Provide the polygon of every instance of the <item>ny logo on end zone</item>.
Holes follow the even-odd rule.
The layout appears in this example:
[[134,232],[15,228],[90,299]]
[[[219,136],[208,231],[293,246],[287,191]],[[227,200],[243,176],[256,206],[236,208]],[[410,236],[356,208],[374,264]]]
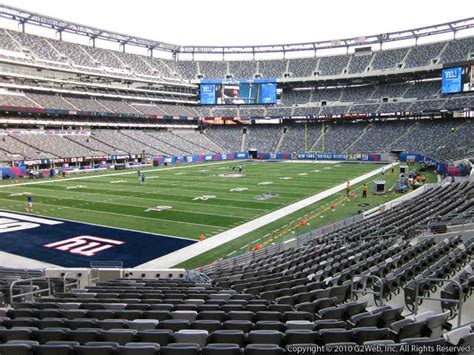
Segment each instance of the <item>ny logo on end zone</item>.
[[[116,240],[96,237],[95,236],[79,236],[48,244],[42,245],[47,248],[54,248],[54,249],[84,256],[93,256],[97,253],[104,250],[109,249],[115,246],[124,244],[125,242]],[[51,226],[63,224],[63,222],[59,221],[36,217],[12,213],[6,212],[0,212],[0,233],[6,233],[32,229],[40,227],[42,225],[47,225]]]
[[79,236],[77,237],[71,238],[57,242],[51,243],[44,245],[44,247],[57,249],[55,250],[67,251],[74,254],[79,254],[83,256],[93,256],[97,253],[104,250],[114,247],[116,245],[121,245],[125,242],[109,239],[90,236]]

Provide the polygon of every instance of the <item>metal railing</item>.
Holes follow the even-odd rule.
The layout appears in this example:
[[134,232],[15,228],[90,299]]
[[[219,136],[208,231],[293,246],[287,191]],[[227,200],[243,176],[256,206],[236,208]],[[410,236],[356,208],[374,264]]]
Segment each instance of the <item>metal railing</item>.
[[[10,286],[10,304],[13,304],[16,298],[21,298],[30,296],[33,300],[35,295],[39,295],[42,294],[47,293],[50,298],[52,295],[52,291],[51,282],[49,277],[34,277],[36,278],[24,279],[20,279],[12,282]],[[14,294],[14,289],[16,285],[27,283],[27,286],[29,286],[29,291],[24,292],[16,294]],[[34,284],[35,281],[46,281],[47,287],[43,289],[40,289],[39,286]]]
[[[354,300],[354,295],[359,294],[365,295],[368,294],[372,294],[374,299],[374,303],[378,306],[384,305],[383,290],[383,282],[381,278],[375,275],[355,275],[352,277],[351,288],[351,300]],[[375,291],[367,287],[367,280],[372,279],[380,284],[380,291]],[[354,284],[360,284],[362,282],[364,288],[355,290],[354,288]],[[379,299],[376,298],[378,295]],[[375,283],[372,284],[375,285]]]
[[[63,292],[68,292],[72,287],[79,288],[80,288],[80,283],[79,272],[73,272],[68,272],[64,274],[63,281]],[[68,283],[68,276],[75,276],[75,281],[73,281]]]
[[359,214],[345,219],[323,227],[314,230],[297,236],[292,236],[283,239],[279,242],[259,250],[255,250],[236,256],[227,259],[219,260],[209,265],[197,268],[194,270],[206,273],[210,273],[232,268],[238,265],[245,265],[255,261],[260,258],[276,254],[284,249],[284,243],[296,238],[297,247],[300,247],[313,240],[324,236],[335,231],[348,226],[363,219],[363,214]]
[[[463,296],[462,285],[458,281],[449,279],[433,278],[419,278],[415,280],[414,310],[413,312],[416,317],[418,310],[418,300],[426,300],[446,302],[451,303],[458,304],[458,312],[457,327],[461,327],[462,308],[463,300]],[[459,291],[459,299],[448,299],[423,296],[419,296],[419,285],[421,281],[435,282],[446,283],[451,283],[458,287]]]
[[210,285],[212,284],[212,280],[205,274],[201,272],[191,270],[186,272],[185,279],[187,281],[191,281],[197,284],[201,284]]
[[[100,272],[98,268],[93,268],[91,267],[88,274],[88,285],[97,284],[100,280]],[[95,276],[92,275],[95,274]]]

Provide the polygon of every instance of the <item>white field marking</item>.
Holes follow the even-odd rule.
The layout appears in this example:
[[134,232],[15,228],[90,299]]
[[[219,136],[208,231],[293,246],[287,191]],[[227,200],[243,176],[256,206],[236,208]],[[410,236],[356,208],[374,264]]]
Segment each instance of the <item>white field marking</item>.
[[[192,245],[145,263],[137,266],[136,268],[170,268],[183,262],[240,237],[278,220],[326,198],[345,189],[346,184],[345,182],[321,192],[303,199],[280,209],[261,216],[250,221],[216,235],[201,242]],[[388,169],[399,164],[393,163],[379,167],[365,174],[359,176],[351,180],[351,186],[370,178],[380,173],[382,168]]]
[[232,188],[228,191],[233,192],[240,192],[248,190],[248,188],[242,187],[238,187],[236,188]]
[[193,198],[193,202],[195,200],[200,200],[207,201],[207,200],[216,198],[216,196],[214,195],[201,195],[203,196],[198,196]]
[[25,215],[12,213],[0,211],[0,217],[5,217],[24,221],[33,222],[41,224],[50,225],[55,225],[62,224],[62,222],[54,220],[46,219],[35,217],[29,215]]
[[265,182],[261,182],[256,185],[269,185],[274,183],[270,181],[263,181]]
[[[118,196],[117,200],[118,199],[125,199],[129,198],[140,199],[150,201],[159,201],[170,202],[170,199],[158,198],[152,198],[133,196]],[[109,196],[106,194],[98,193],[83,191],[79,192],[71,191],[71,193],[82,195],[105,196]],[[235,206],[226,206],[226,210],[228,208],[243,209],[255,211],[267,211],[269,210],[258,208],[245,207]],[[35,193],[36,196],[51,197],[58,199],[65,199],[55,195],[44,194]],[[252,200],[245,200],[225,198],[224,200],[236,201],[243,202],[252,202]],[[121,191],[133,192],[144,193],[138,190],[132,189],[128,189],[122,188]],[[184,204],[190,204],[196,207],[196,203],[185,201],[179,201],[179,203]],[[40,187],[36,187],[35,189],[39,189],[49,192],[52,190],[47,189],[45,190]],[[144,207],[142,206],[132,205],[125,203],[119,205],[125,205],[139,207]],[[222,205],[209,204],[206,206],[215,206],[221,208]],[[188,195],[177,195],[173,194],[173,196],[192,197]],[[146,192],[146,194],[153,194],[157,192],[149,191],[151,192]],[[104,200],[98,201],[92,200],[92,202],[100,202]],[[182,212],[189,212],[188,210]]]
[[294,178],[290,177],[281,177],[278,179],[283,180],[291,180]]
[[[232,206],[226,206],[226,209],[230,208],[239,209],[245,209],[255,211],[260,211],[251,216],[244,216],[233,214],[225,214],[218,212],[206,212],[196,211],[185,209],[174,209],[174,211],[179,212],[189,213],[212,216],[241,218],[239,219],[246,220],[256,217],[262,213],[266,212],[269,210],[261,209],[256,209]],[[116,200],[128,199],[129,196],[115,196],[110,198],[102,198],[98,200],[86,200],[89,202],[85,202],[82,205],[94,203],[107,202],[107,203],[119,206],[138,207],[143,207],[143,205],[132,204],[125,202],[126,203],[116,202],[110,202]],[[170,200],[162,199],[152,199],[140,197],[130,197],[133,199],[137,199],[156,202],[158,201],[162,201],[169,204]],[[65,198],[47,194],[35,194],[35,196],[42,197],[53,197],[56,199],[69,199]],[[75,194],[86,195],[93,195],[98,197],[97,194],[90,193],[86,192],[77,193]],[[195,203],[189,202],[180,202],[179,203],[191,204],[194,207],[199,206]],[[216,205],[208,204],[205,206],[213,207],[217,207],[221,208],[221,205]],[[57,209],[67,208],[67,206],[62,206],[53,205]],[[19,201],[11,201],[17,203],[21,201]],[[94,212],[94,209],[89,211]],[[238,200],[241,201],[246,201],[242,200]]]
[[19,196],[27,195],[27,193],[25,192],[23,193],[14,193],[9,195],[10,197]]
[[207,172],[210,170],[206,169],[201,169],[203,170],[199,170],[199,172]]
[[245,245],[239,248],[242,249],[247,248],[249,245],[250,244],[247,244]]
[[[42,217],[49,219],[54,218],[52,219],[57,219],[60,221],[51,221],[53,222],[57,222],[58,225],[65,221],[95,226],[108,228],[121,230],[139,233],[143,234],[147,234],[172,238],[183,239],[187,240],[196,241],[196,239],[184,237],[174,236],[161,233],[160,234],[156,233],[136,230],[128,229],[129,228],[114,227],[98,224],[86,222],[75,220],[61,218],[61,219],[55,217],[47,216],[36,214],[32,217],[29,213],[25,215],[29,218],[33,218]],[[1,214],[7,216],[9,212],[3,212],[2,210]],[[48,220],[41,223],[46,224]],[[16,212],[11,212],[15,213],[16,216]],[[20,218],[14,217],[18,219]]]
[[185,173],[179,172],[178,173],[174,173],[174,175],[185,175]]
[[318,173],[322,171],[317,169],[315,170],[310,171],[313,172]]
[[229,256],[230,256],[236,253],[238,251],[234,251],[228,254],[226,255]]
[[299,173],[298,176],[306,176],[309,174],[307,173],[302,172],[304,173]]
[[159,206],[153,207],[146,209],[145,208],[145,212],[153,211],[160,212],[166,210],[172,209],[172,206],[162,205],[164,206]]
[[[4,185],[0,185],[0,188],[16,187],[29,185],[44,184],[64,182],[79,180],[100,178],[109,177],[128,175],[136,175],[136,170],[134,171],[117,173],[100,175],[86,176],[76,177],[64,179],[51,180],[43,181],[30,182],[17,184]],[[147,173],[164,171],[178,169],[184,169],[195,168],[200,166],[219,165],[226,164],[230,164],[230,161],[221,161],[223,162],[200,163],[197,165],[179,166],[164,168],[155,169],[147,170]]]
[[323,169],[328,170],[332,169],[332,167],[323,167]]
[[[148,220],[154,220],[165,221],[169,223],[174,223],[192,225],[209,227],[221,230],[225,230],[225,227],[222,227],[213,225],[203,224],[188,222],[172,220],[163,219],[154,217],[155,218],[133,215],[129,215],[118,213],[103,211],[98,211],[80,208],[78,207],[65,206],[61,206],[60,209],[69,209],[85,211],[105,214],[114,215],[136,219],[136,218]],[[35,205],[56,206],[51,204],[36,202]],[[87,222],[77,221],[73,221],[75,222],[88,224]],[[104,226],[110,228],[114,228],[116,227]],[[146,231],[142,233],[147,233]],[[51,217],[54,218],[56,217]]]
[[110,181],[110,184],[114,184],[125,183],[128,181],[126,180],[113,180],[115,181]]
[[83,185],[76,185],[74,186],[66,186],[65,189],[70,190],[70,189],[74,189],[87,188],[87,186]]
[[160,177],[158,176],[151,176],[146,178],[147,180],[152,179],[157,179]]

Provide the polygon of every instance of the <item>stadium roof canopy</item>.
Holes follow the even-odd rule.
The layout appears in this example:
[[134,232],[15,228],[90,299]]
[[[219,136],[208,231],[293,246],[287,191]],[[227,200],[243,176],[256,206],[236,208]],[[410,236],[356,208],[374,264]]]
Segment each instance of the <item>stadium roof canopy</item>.
[[474,17],[467,18],[455,21],[400,31],[380,34],[314,42],[282,44],[276,45],[232,46],[193,46],[181,45],[157,41],[110,31],[63,20],[17,8],[0,4],[0,17],[18,22],[24,31],[26,23],[37,26],[51,29],[57,32],[62,39],[62,33],[68,33],[85,36],[91,39],[94,46],[96,39],[119,43],[124,48],[128,45],[145,48],[151,51],[157,50],[179,54],[244,54],[267,53],[281,53],[301,51],[314,51],[322,49],[345,48],[368,45],[381,45],[385,43],[412,39],[416,41],[420,38],[448,33],[452,33],[454,38],[457,32],[474,28]]

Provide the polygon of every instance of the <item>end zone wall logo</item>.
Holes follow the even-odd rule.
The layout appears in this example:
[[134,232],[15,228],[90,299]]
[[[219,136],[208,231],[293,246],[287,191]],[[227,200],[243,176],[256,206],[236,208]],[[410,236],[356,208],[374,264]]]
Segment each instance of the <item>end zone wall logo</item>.
[[65,267],[89,267],[91,261],[122,261],[125,267],[134,267],[187,246],[196,242],[195,240],[186,239],[115,228],[111,228],[83,223],[66,221],[0,210],[0,251]]

